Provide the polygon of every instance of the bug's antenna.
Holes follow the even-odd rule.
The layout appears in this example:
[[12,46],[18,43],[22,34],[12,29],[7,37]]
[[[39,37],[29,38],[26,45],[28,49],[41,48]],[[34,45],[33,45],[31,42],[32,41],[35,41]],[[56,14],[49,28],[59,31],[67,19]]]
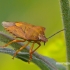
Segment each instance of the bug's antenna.
[[66,30],[64,29],[61,30],[55,33],[49,37],[46,39],[48,39],[61,32],[62,31]]

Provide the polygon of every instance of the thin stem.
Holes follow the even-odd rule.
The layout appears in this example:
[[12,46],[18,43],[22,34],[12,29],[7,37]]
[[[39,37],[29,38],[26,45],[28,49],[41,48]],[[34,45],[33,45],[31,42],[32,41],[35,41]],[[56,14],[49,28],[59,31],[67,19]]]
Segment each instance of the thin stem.
[[[68,63],[70,62],[70,5],[69,7],[70,3],[69,5],[69,0],[60,0],[61,12],[62,16],[62,20],[64,27],[65,28],[66,28],[65,32],[65,36],[66,46],[67,58],[66,56],[67,60]],[[70,70],[70,64],[69,64],[67,64],[67,70]]]

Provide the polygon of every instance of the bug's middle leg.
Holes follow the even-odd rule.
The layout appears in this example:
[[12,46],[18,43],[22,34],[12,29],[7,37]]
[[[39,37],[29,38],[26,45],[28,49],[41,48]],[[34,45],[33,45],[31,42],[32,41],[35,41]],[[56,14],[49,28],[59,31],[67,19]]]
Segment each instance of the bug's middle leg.
[[24,42],[26,40],[17,40],[15,39],[11,41],[4,45],[3,47],[7,47],[9,45],[14,42]]
[[31,47],[29,51],[30,56],[29,57],[29,61],[28,61],[29,63],[32,58],[32,52],[35,42],[34,42]]
[[27,45],[31,42],[27,41],[29,42],[17,50],[14,54],[13,58],[11,59],[15,59],[14,58],[18,53],[18,52],[22,50],[26,47],[27,47]]

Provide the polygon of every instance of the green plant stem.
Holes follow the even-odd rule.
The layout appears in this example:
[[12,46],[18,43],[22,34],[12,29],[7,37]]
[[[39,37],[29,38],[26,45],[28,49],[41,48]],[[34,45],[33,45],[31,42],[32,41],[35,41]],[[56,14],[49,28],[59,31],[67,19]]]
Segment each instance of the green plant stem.
[[[66,48],[67,52],[67,56],[66,59],[67,57],[67,62],[70,62],[70,14],[69,1],[67,0],[60,0],[61,9],[62,13],[63,23],[64,27],[66,30],[65,31],[65,35],[66,45],[67,47]],[[69,63],[67,67],[68,69],[69,70],[70,70],[70,66]]]

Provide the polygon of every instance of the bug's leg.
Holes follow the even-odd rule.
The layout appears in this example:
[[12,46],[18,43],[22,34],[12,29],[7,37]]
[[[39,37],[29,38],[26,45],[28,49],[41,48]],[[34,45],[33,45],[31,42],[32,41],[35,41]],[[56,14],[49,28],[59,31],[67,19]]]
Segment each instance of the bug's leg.
[[15,39],[11,41],[3,46],[1,47],[6,47],[10,44],[14,42],[24,42],[26,40],[17,40]]
[[40,42],[37,42],[37,43],[39,46],[35,49],[32,51],[32,55],[41,45]]
[[26,47],[27,47],[27,46],[30,42],[28,40],[28,43],[17,50],[14,54],[13,58],[11,59],[15,59],[14,58],[18,53],[18,52],[22,50]]
[[31,47],[29,51],[29,55],[30,53],[28,64],[32,58],[32,52],[35,42],[34,42]]
[[[30,58],[29,58],[28,64],[32,58],[32,55],[41,45],[40,42],[37,42],[38,45],[39,45],[34,51],[33,48],[34,47],[34,43],[32,44],[32,47],[30,48],[29,53],[30,53]],[[33,50],[33,51],[32,51]]]

